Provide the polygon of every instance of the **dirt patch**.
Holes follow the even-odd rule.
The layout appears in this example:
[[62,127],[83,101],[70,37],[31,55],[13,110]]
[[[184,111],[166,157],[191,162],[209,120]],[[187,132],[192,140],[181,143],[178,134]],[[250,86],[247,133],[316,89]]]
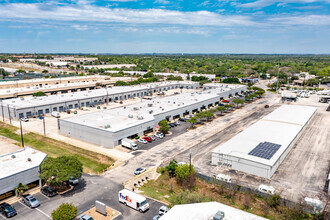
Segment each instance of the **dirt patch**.
[[105,216],[102,214],[96,211],[96,208],[94,207],[83,214],[89,215],[91,217],[95,220],[111,220],[122,214],[120,212],[114,209],[107,206],[106,209],[107,215]]

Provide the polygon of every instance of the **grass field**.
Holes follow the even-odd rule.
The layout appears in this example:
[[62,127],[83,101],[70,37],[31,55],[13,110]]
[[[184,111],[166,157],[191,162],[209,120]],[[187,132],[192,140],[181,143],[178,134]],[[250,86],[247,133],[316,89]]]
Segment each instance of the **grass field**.
[[[77,157],[82,163],[84,168],[84,172],[90,172],[97,173],[102,171],[110,166],[114,163],[113,159],[107,156],[90,151],[56,140],[51,138],[45,137],[41,135],[32,132],[28,132],[30,133],[24,134],[24,142],[25,146],[29,146],[35,149],[43,152],[47,154],[48,156],[53,157],[73,155]],[[7,137],[21,143],[21,138],[19,128],[0,122],[0,135]]]

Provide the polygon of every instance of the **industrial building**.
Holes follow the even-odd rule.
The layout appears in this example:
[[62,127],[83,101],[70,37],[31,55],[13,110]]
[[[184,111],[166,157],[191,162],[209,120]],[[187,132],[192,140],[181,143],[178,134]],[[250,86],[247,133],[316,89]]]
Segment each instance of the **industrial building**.
[[177,88],[194,89],[199,87],[199,83],[183,82],[162,82],[160,83],[153,83],[133,86],[113,87],[70,93],[59,94],[47,96],[18,98],[2,100],[0,110],[0,115],[8,118],[17,119],[25,117],[30,117],[42,115],[50,113],[53,111],[57,111],[62,112],[69,109],[74,109],[87,106],[92,106],[104,103],[118,101],[138,97],[143,97],[155,92],[161,92]]
[[41,164],[45,160],[47,156],[46,154],[28,147],[27,147],[18,151],[2,155],[0,155],[0,191],[0,201],[7,198],[15,195],[14,188],[16,188],[19,183],[26,185],[30,188],[41,185],[41,182],[39,178]]
[[174,220],[172,219],[181,220],[197,220],[195,219],[202,220],[267,220],[264,218],[247,212],[216,202],[205,202],[203,203],[196,203],[190,204],[176,205],[172,208],[159,219],[164,220]]
[[66,119],[59,119],[58,126],[61,134],[79,139],[88,142],[107,147],[113,147],[120,144],[122,139],[129,137],[143,136],[145,132],[153,131],[160,121],[165,119],[172,120],[204,109],[218,104],[220,100],[228,98],[232,94],[246,92],[246,86],[242,85],[228,85],[222,84],[222,88],[212,89],[201,92],[186,93],[160,98],[156,98],[143,102],[123,107],[86,114]]
[[212,152],[212,164],[226,167],[265,178],[271,178],[271,177],[285,158],[301,135],[308,124],[316,113],[317,108],[315,107],[292,105],[283,105],[243,131],[228,141],[215,148]]

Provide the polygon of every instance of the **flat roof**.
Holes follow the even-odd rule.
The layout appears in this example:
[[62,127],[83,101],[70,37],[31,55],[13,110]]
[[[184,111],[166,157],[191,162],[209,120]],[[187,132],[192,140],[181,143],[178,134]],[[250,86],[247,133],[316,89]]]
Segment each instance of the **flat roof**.
[[68,93],[52,95],[47,96],[35,97],[30,97],[7,99],[2,101],[3,105],[8,105],[15,108],[24,108],[40,106],[51,104],[61,103],[78,100],[98,97],[108,95],[109,96],[126,92],[132,92],[145,89],[150,89],[157,88],[161,86],[172,86],[180,84],[181,85],[193,85],[197,83],[185,82],[162,82],[160,83],[155,83],[143,84],[132,86],[118,86],[93,90]]
[[219,211],[224,212],[224,219],[229,220],[267,220],[264,218],[238,209],[216,202],[207,202],[203,203],[197,203],[180,205],[176,205],[169,210],[169,211],[160,218],[162,220],[197,220],[195,219],[202,220],[206,220],[213,219],[213,216]]
[[[215,148],[211,153],[218,153],[235,157],[238,157],[253,161],[270,166],[273,166],[278,159],[300,132],[316,111],[316,107],[293,105],[283,105],[261,119],[231,139]],[[270,159],[266,159],[248,154],[257,146],[257,145],[264,142],[269,142],[275,144],[281,145],[281,146]]]
[[44,153],[28,147],[18,150],[18,151],[6,154],[0,155],[0,179],[2,179],[30,169],[35,167],[40,166],[43,161],[47,156],[48,155]]
[[185,93],[166,97],[158,98],[122,107],[90,113],[69,118],[62,120],[79,124],[83,124],[87,126],[94,127],[108,131],[115,132],[144,123],[153,121],[156,115],[164,113],[173,111],[173,110],[191,105],[210,99],[218,97],[218,90],[214,90],[212,91],[208,90],[203,92]]

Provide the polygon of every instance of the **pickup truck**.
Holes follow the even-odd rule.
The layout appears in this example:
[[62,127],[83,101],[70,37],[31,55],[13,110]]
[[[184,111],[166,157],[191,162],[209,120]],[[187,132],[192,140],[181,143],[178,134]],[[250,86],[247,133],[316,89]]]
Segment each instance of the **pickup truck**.
[[29,194],[25,195],[23,195],[22,199],[23,203],[30,207],[30,208],[34,208],[39,206],[40,204],[38,200],[33,196]]

